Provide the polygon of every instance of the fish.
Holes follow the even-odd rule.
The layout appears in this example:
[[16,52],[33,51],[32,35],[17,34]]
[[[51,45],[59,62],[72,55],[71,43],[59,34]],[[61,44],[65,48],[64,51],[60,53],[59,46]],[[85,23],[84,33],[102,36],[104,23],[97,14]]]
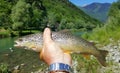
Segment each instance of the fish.
[[[98,61],[101,65],[105,67],[106,65],[107,67],[106,61],[106,57],[108,53],[108,51],[107,50],[103,50],[97,49],[97,47],[93,44],[86,40],[81,37],[76,36],[70,32],[68,31],[60,31],[56,32],[52,32],[52,34],[51,35],[54,42],[59,45],[59,47],[64,51],[62,52],[69,53],[74,53],[81,54],[87,57],[91,55],[95,56]],[[27,49],[28,50],[32,50],[36,52],[41,52],[43,45],[43,33],[35,33],[37,34],[32,34],[21,37],[15,40],[15,42],[14,47]]]

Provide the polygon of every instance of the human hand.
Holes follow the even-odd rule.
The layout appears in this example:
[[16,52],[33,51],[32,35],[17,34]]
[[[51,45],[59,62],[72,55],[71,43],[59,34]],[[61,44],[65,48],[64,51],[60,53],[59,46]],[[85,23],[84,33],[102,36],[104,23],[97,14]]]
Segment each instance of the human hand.
[[59,46],[59,45],[56,44],[52,39],[51,34],[51,30],[48,28],[47,27],[44,31],[43,36],[43,47],[41,53],[41,55],[44,61],[49,65],[55,63],[62,63],[67,64],[71,66],[72,62],[72,60],[70,54],[64,53]]

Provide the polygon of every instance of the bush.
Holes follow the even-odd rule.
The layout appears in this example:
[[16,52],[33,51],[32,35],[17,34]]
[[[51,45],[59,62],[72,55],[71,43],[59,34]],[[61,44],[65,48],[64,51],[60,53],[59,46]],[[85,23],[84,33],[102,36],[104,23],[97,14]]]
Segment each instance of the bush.
[[0,28],[0,38],[6,37],[10,36],[9,31],[10,30],[5,30],[4,28]]
[[8,70],[8,64],[4,63],[1,63],[0,66],[0,73],[9,73]]

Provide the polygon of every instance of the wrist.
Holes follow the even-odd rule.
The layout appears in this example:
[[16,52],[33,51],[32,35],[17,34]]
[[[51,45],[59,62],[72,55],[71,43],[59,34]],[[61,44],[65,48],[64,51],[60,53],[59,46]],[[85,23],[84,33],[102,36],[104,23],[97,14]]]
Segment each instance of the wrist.
[[60,63],[54,63],[50,65],[49,68],[49,73],[71,73],[71,71],[72,71],[70,66],[68,64]]

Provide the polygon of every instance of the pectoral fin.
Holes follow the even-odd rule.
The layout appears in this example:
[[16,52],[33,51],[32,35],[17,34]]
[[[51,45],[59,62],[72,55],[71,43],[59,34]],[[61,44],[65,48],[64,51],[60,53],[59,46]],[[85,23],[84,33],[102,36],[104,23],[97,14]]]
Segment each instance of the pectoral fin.
[[88,54],[82,54],[83,56],[84,57],[89,60],[90,59],[90,55]]
[[43,51],[45,50],[41,50],[40,54],[40,58],[42,61],[43,57]]
[[66,50],[65,49],[64,53],[70,54],[71,52],[72,51]]

